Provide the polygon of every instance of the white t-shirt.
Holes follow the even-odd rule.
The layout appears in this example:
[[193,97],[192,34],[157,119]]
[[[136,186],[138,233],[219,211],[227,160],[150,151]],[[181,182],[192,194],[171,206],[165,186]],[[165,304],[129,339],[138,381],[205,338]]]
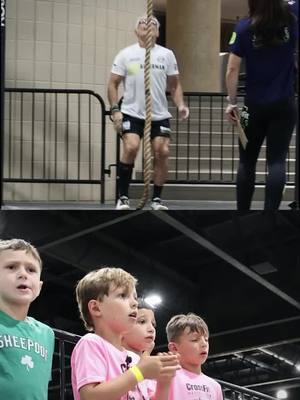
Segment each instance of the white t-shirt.
[[[121,109],[122,112],[136,118],[145,119],[145,101],[144,78],[144,65],[146,50],[137,43],[124,49],[119,52],[114,61],[111,72],[124,77],[124,97]],[[152,121],[158,121],[172,117],[168,110],[168,105],[166,96],[167,82],[167,76],[175,75],[179,75],[176,59],[174,54],[171,50],[156,44],[151,51],[151,91]]]

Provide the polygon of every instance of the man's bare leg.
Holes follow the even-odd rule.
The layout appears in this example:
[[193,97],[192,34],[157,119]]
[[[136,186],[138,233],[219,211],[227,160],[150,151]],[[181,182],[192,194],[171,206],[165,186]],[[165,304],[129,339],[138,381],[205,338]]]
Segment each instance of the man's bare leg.
[[[153,179],[154,183],[152,200],[155,199],[160,199],[163,186],[167,178],[168,170],[168,165],[169,149],[170,139],[166,137],[155,137],[152,141],[152,146],[154,161],[154,174]],[[164,205],[157,209],[167,209]]]

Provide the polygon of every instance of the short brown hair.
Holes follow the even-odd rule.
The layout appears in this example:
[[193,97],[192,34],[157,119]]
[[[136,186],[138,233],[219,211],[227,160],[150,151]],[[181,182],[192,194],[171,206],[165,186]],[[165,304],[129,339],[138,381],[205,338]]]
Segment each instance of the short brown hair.
[[39,254],[37,249],[31,244],[22,239],[13,238],[15,239],[5,240],[1,240],[0,238],[0,252],[7,250],[15,250],[13,251],[21,250],[25,250],[25,252],[30,254],[31,255],[37,260],[40,266],[41,271],[42,269],[42,261]]
[[76,290],[76,297],[81,318],[83,321],[85,326],[88,331],[93,331],[94,328],[92,319],[89,312],[88,305],[89,301],[94,299],[102,301],[105,295],[108,295],[111,288],[123,287],[128,292],[136,286],[137,280],[132,275],[120,268],[108,267],[103,268],[92,271],[87,274],[77,283]]
[[186,328],[189,327],[191,332],[197,332],[209,336],[209,332],[208,327],[204,320],[199,316],[193,313],[185,314],[181,314],[173,316],[166,326],[166,330],[168,341],[178,341],[180,337]]

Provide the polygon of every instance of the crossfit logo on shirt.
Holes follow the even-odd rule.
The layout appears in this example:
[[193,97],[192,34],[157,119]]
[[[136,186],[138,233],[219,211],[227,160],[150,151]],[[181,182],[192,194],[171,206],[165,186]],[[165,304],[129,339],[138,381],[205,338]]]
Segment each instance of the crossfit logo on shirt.
[[230,45],[234,44],[237,36],[236,32],[233,32],[231,38],[229,42],[229,46]]
[[[208,400],[212,398],[209,387],[208,386],[204,384],[202,385],[186,383],[186,388],[188,392],[188,395],[195,395],[199,396],[200,394],[201,393],[205,393],[204,397],[203,398],[204,399]],[[199,398],[199,400],[202,399],[202,395]]]
[[22,365],[26,365],[27,372],[28,370],[29,372],[29,367],[31,370],[34,366],[34,362],[32,361],[32,357],[31,357],[27,355],[21,358],[21,363]]

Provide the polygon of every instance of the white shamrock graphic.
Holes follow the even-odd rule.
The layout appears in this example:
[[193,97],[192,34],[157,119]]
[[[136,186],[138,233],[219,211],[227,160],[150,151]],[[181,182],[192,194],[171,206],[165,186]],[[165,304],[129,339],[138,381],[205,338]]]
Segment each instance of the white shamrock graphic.
[[21,364],[26,365],[27,370],[28,372],[30,367],[32,369],[34,366],[34,362],[32,361],[32,357],[31,357],[27,355],[23,356],[21,360]]

